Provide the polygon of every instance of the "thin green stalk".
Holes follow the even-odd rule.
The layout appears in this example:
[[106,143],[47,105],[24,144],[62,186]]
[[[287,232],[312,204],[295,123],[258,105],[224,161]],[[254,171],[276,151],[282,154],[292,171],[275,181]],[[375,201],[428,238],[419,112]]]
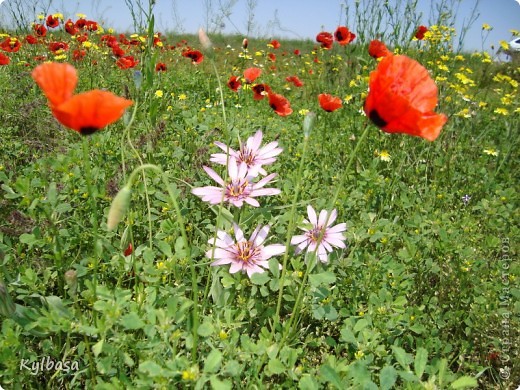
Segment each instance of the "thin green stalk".
[[282,271],[280,276],[279,291],[275,315],[274,316],[274,322],[272,331],[273,336],[275,331],[280,321],[280,313],[283,295],[284,283],[287,272],[287,265],[289,254],[290,243],[296,223],[295,220],[294,215],[296,211],[296,207],[301,189],[301,180],[303,173],[309,138],[308,136],[304,136],[302,156],[300,160],[300,164],[298,169],[296,186],[292,202],[285,244],[286,249],[282,263]]
[[161,178],[168,192],[172,206],[173,206],[177,216],[177,221],[180,228],[183,241],[190,267],[192,283],[193,307],[192,319],[193,323],[193,336],[192,359],[194,365],[197,361],[198,329],[199,322],[198,301],[198,286],[195,265],[191,256],[191,248],[186,231],[184,218],[182,217],[181,210],[177,201],[177,197],[173,190],[165,173],[161,168],[153,164],[143,164],[135,169],[130,176],[127,186],[131,186],[135,180],[137,174],[141,171],[148,169],[150,169],[160,174]]
[[[327,217],[324,226],[327,226],[328,222],[339,196],[341,190],[343,189],[346,178],[350,170],[352,164],[360,148],[370,129],[366,121],[364,130],[357,143],[349,159],[341,177],[340,181],[336,187],[336,190],[332,199],[330,208],[327,212]],[[303,293],[308,275],[310,271],[310,267],[307,267],[301,284],[298,293],[297,298],[293,307],[292,314],[290,318],[280,345],[280,349],[282,348],[285,341],[290,333],[293,326],[299,317],[299,310],[303,297]],[[323,229],[317,241],[316,248],[314,252],[314,258],[316,258],[317,251],[326,229]]]

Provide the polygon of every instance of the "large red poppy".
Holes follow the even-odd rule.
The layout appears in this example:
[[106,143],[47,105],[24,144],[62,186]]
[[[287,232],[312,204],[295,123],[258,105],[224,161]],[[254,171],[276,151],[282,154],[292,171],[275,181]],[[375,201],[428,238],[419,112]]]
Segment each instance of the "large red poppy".
[[91,134],[116,121],[122,116],[126,108],[131,105],[132,101],[117,96],[108,91],[94,90],[74,95],[74,90],[77,83],[77,74],[75,69],[71,64],[50,62],[39,65],[32,71],[32,77],[43,91],[47,98],[53,114],[59,122],[83,135]]
[[48,15],[46,22],[47,27],[51,28],[55,28],[59,26],[60,20],[59,22],[59,18],[55,17],[52,15]]
[[12,37],[6,37],[4,41],[0,44],[0,49],[1,49],[7,52],[18,52],[21,47],[21,42],[16,38]]
[[281,116],[285,116],[290,115],[293,111],[290,106],[290,102],[283,96],[279,94],[274,93],[270,92],[272,93],[268,93],[270,107],[279,115]]
[[227,85],[232,91],[237,92],[240,87],[241,87],[241,83],[239,77],[235,76],[231,76],[227,84]]
[[116,62],[117,66],[122,69],[127,69],[135,67],[138,63],[140,61],[136,60],[133,56],[124,56],[119,58]]
[[0,52],[0,65],[8,65],[10,62],[10,58],[4,54]]
[[202,62],[204,58],[203,54],[200,51],[196,50],[187,50],[182,53],[182,57],[183,56],[187,58],[190,58],[193,64],[198,64]]
[[319,105],[320,103],[321,108],[328,112],[332,112],[342,107],[342,102],[340,98],[338,97],[333,96],[329,94],[328,94],[323,93],[318,95]]
[[428,31],[428,28],[425,26],[422,25],[418,27],[415,33],[415,38],[419,40],[423,40],[426,32]]
[[257,78],[261,75],[262,71],[260,68],[253,67],[245,69],[244,72],[244,77],[247,84],[253,83],[256,79]]
[[252,87],[253,94],[253,99],[256,100],[262,100],[267,95],[271,92],[271,88],[266,84],[257,84]]
[[45,37],[47,34],[47,28],[42,24],[34,24],[33,26],[33,30],[34,30],[36,35],[40,37]]
[[32,35],[27,35],[25,39],[25,41],[29,44],[34,45],[32,44],[36,44],[38,43],[38,39]]
[[49,102],[51,107],[60,105],[72,97],[78,80],[76,69],[71,65],[66,63],[43,63],[35,68],[32,73],[33,78],[43,91]]
[[53,52],[54,53],[58,51],[59,50],[61,50],[65,51],[69,49],[69,45],[65,42],[53,42],[49,43],[49,50]]
[[403,55],[390,55],[382,59],[375,70],[370,74],[369,87],[369,92],[364,105],[364,110],[366,114],[372,121],[376,125],[384,131],[390,133],[403,133],[424,138],[431,141],[436,139],[447,120],[447,116],[443,114],[437,114],[433,111],[437,104],[437,86],[425,68],[415,60]]
[[378,58],[385,57],[389,55],[392,55],[392,52],[388,49],[384,43],[378,40],[372,40],[369,45],[368,50],[370,56],[377,59]]
[[346,45],[353,41],[356,37],[356,35],[350,31],[349,30],[346,26],[341,26],[336,29],[336,30],[334,34],[334,37],[337,42],[341,45]]
[[78,132],[83,135],[90,135],[112,123],[116,122],[124,113],[125,109],[131,105],[132,101],[117,96],[108,91],[96,90],[77,94],[58,106],[52,109],[53,114],[59,122],[65,126]]
[[68,34],[73,35],[77,34],[79,30],[76,26],[74,22],[70,19],[69,19],[64,23],[65,30]]
[[333,44],[333,37],[331,33],[327,32],[320,32],[316,37],[316,41],[320,43],[323,48],[328,49],[332,48]]

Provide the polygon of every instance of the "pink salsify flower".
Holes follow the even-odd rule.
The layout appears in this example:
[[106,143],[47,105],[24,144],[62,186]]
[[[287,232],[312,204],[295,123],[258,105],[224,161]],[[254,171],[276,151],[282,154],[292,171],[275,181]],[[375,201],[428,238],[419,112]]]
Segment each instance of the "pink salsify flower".
[[253,136],[248,138],[245,144],[241,143],[239,151],[237,151],[218,141],[214,144],[226,153],[216,153],[211,155],[210,161],[223,165],[227,164],[227,152],[229,156],[234,157],[238,163],[244,162],[247,166],[248,170],[248,175],[255,178],[259,174],[266,176],[267,172],[261,166],[271,164],[276,160],[276,156],[280,154],[283,150],[282,148],[278,148],[278,142],[274,141],[262,147],[261,146],[263,136],[262,131],[258,130]]
[[259,196],[276,195],[282,192],[278,189],[274,188],[262,188],[272,180],[276,176],[276,172],[271,174],[254,183],[250,180],[254,178],[248,174],[248,168],[245,162],[238,164],[236,159],[232,155],[229,159],[228,170],[229,177],[227,183],[211,168],[204,166],[203,168],[208,175],[220,185],[220,187],[212,186],[199,187],[192,189],[192,193],[202,198],[202,200],[213,204],[219,204],[222,200],[230,203],[237,207],[242,207],[244,202],[255,207],[259,206],[258,201],[254,198]]
[[[347,230],[346,223],[341,223],[332,227],[332,223],[337,219],[337,212],[335,209],[331,212],[327,222],[327,210],[322,210],[318,216],[310,204],[307,208],[309,221],[304,219],[303,223],[312,227],[300,228],[306,232],[302,235],[293,236],[291,240],[291,245],[296,245],[295,254],[298,254],[306,248],[308,253],[312,253],[316,252],[318,259],[323,263],[328,263],[328,253],[333,251],[333,247],[340,248],[346,248],[345,241],[346,237],[341,233]],[[317,252],[315,247],[318,247]]]
[[248,277],[255,273],[263,273],[268,267],[268,261],[271,257],[279,255],[284,253],[286,249],[285,245],[280,244],[262,245],[266,239],[270,228],[268,225],[264,226],[258,225],[248,240],[244,237],[244,234],[237,224],[234,224],[234,228],[235,240],[224,231],[218,229],[216,238],[212,238],[207,242],[214,247],[206,252],[206,257],[213,260],[210,266],[215,266],[231,264],[229,271],[231,274],[241,271],[247,273]]

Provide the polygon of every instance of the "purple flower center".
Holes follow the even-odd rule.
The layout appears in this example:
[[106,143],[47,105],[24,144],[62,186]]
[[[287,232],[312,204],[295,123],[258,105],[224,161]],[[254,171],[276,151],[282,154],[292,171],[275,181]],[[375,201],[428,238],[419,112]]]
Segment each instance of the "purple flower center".
[[244,263],[248,264],[255,263],[256,259],[260,254],[259,248],[254,246],[254,243],[250,241],[243,242],[239,242],[235,244],[236,254],[236,259]]
[[244,179],[240,179],[232,181],[226,186],[226,195],[229,197],[237,198],[244,197],[248,197],[250,193],[249,183],[248,180]]
[[312,242],[317,243],[320,238],[321,235],[323,234],[322,240],[325,236],[324,230],[322,226],[317,226],[307,232],[306,234],[307,236]]
[[254,152],[245,146],[241,146],[238,159],[243,162],[249,167],[253,164],[256,156]]

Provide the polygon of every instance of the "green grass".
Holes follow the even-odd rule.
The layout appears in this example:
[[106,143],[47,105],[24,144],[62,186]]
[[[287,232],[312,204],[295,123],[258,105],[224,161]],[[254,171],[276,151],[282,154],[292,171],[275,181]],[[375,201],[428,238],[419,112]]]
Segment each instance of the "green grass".
[[[486,63],[481,56],[465,54],[458,57],[440,45],[413,41],[407,55],[420,61],[436,77],[440,95],[438,111],[450,116],[439,138],[435,142],[378,131],[361,113],[370,73],[377,65],[360,43],[325,51],[308,42],[281,40],[282,48],[273,50],[263,40],[252,40],[244,58],[240,37],[213,37],[214,49],[197,67],[181,56],[181,49],[132,48],[145,78],[139,88],[134,82],[134,69],[121,70],[94,33],[89,40],[100,45],[78,63],[79,92],[102,87],[136,102],[135,118],[125,134],[133,106],[123,120],[87,138],[61,127],[53,118],[43,95],[30,76],[36,54],[46,51],[45,45],[25,46],[11,56],[11,65],[0,67],[0,83],[6,87],[1,110],[0,222],[0,385],[6,388],[323,388],[512,388],[520,382],[519,360],[513,346],[518,327],[518,226],[519,68],[509,64]],[[269,243],[285,243],[291,222],[300,225],[309,203],[317,210],[337,208],[339,222],[347,222],[347,250],[333,252],[328,263],[311,268],[290,248],[283,282],[275,259],[266,273],[250,278],[228,272],[228,267],[211,267],[205,253],[216,229],[229,229],[228,214],[250,234],[257,224],[271,224]],[[277,172],[280,195],[260,199],[261,207],[223,210],[212,208],[190,193],[190,188],[211,184],[201,166],[210,164],[210,155],[219,151],[212,143],[219,140],[234,148],[261,128],[266,141],[277,140],[284,151],[268,172]],[[254,101],[250,90],[231,91],[225,84],[231,75],[240,75],[250,65],[264,68],[260,81],[290,100],[294,113],[286,117],[278,117],[265,101]],[[137,176],[128,213],[115,231],[106,230],[106,218],[112,200],[141,162],[162,167],[164,178],[149,169]],[[39,370],[35,376],[25,367],[46,359],[77,364],[77,370]],[[339,111],[328,113],[319,108],[317,94],[327,92],[347,100]],[[307,109],[317,114],[305,151],[303,120]],[[370,129],[348,172],[344,169],[366,126]],[[174,45],[184,37],[193,48],[200,46],[195,37],[165,36],[165,45]],[[187,244],[168,188],[173,193],[185,222]],[[342,175],[348,175],[335,204],[330,203]],[[295,74],[306,84],[298,89],[284,80]],[[158,62],[165,62],[169,69],[163,73],[146,72]],[[277,301],[281,282],[284,286],[278,320]],[[122,252],[133,242],[134,253],[126,258]],[[380,159],[382,150],[390,154],[390,162]],[[218,81],[223,84],[224,116]],[[290,211],[299,187],[295,215]],[[301,305],[294,307],[301,290]],[[266,54],[275,53],[274,63]]]

